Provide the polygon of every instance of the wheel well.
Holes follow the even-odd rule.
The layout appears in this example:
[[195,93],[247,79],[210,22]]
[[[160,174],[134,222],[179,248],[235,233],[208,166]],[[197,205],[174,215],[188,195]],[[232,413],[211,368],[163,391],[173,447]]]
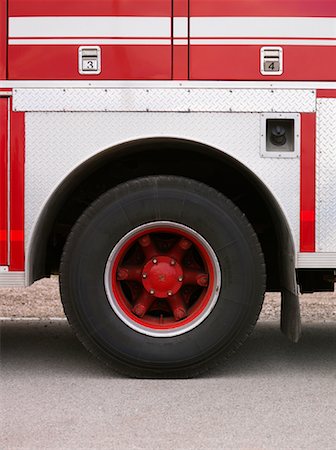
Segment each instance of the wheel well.
[[282,285],[284,259],[286,254],[294,252],[292,239],[287,222],[278,204],[270,192],[254,174],[240,163],[222,152],[199,143],[175,139],[147,139],[123,144],[98,154],[83,164],[67,177],[49,200],[40,217],[34,232],[29,254],[29,283],[58,271],[63,247],[70,232],[77,219],[92,202],[109,189],[125,181],[143,176],[154,175],[171,175],[182,176],[200,181],[220,191],[234,202],[245,214],[258,235],[265,257],[267,273],[267,290],[280,290]]

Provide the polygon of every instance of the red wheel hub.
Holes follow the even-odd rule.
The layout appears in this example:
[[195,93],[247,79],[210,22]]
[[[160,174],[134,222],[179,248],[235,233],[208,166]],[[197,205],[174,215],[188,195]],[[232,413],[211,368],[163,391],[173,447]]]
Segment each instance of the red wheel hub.
[[159,256],[153,258],[145,264],[142,274],[142,283],[147,292],[159,298],[164,298],[176,294],[182,286],[183,276],[183,270],[179,263],[174,259],[167,256]]
[[135,323],[142,329],[167,330],[174,330],[180,328],[187,328],[191,322],[199,320],[205,310],[209,309],[218,289],[216,289],[215,256],[204,239],[183,225],[175,224],[173,226],[147,225],[139,227],[139,231],[131,232],[121,240],[112,254],[111,279],[111,288],[114,305],[121,318],[130,324]]

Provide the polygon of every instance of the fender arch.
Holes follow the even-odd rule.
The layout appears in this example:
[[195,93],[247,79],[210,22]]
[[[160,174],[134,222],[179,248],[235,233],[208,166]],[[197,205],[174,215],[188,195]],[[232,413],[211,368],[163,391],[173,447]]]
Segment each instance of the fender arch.
[[126,142],[98,153],[73,170],[61,183],[48,200],[39,217],[27,249],[27,284],[52,273],[57,273],[63,246],[73,225],[87,206],[104,192],[122,182],[135,178],[148,175],[177,175],[195,179],[211,186],[230,198],[246,215],[256,232],[261,243],[265,257],[267,274],[267,290],[282,291],[282,328],[293,340],[297,340],[300,333],[295,266],[295,247],[291,230],[286,217],[277,200],[264,183],[252,171],[237,160],[220,150],[198,142],[173,138],[150,138]]

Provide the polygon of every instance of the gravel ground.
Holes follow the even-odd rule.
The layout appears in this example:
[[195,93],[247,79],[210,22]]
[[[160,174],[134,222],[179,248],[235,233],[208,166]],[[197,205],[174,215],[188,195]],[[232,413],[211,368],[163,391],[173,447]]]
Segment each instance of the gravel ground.
[[[34,317],[43,318],[64,317],[62,306],[60,299],[58,287],[58,278],[54,276],[49,279],[44,279],[25,289],[9,288],[0,290],[0,317],[14,318],[23,317],[29,318]],[[301,296],[301,308],[302,318],[304,322],[327,321],[336,321],[336,292],[331,293],[325,293],[305,294]],[[280,317],[280,295],[276,293],[267,293],[260,319],[263,320],[278,320]]]

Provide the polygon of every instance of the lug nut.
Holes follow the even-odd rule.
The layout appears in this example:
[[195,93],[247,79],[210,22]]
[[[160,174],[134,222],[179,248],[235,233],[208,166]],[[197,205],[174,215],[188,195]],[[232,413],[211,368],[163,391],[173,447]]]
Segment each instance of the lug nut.
[[168,296],[172,296],[173,295],[172,291],[168,291],[167,294]]
[[153,264],[157,264],[157,259],[155,258],[152,260]]
[[179,282],[182,282],[183,280],[183,276],[179,276],[178,279]]
[[170,263],[173,267],[176,263],[176,262],[173,258],[170,262]]
[[142,305],[136,305],[133,309],[134,314],[138,316],[139,317],[143,317],[145,314],[146,310],[144,306]]
[[141,237],[139,240],[140,245],[143,247],[148,247],[150,245],[151,241],[149,235],[144,235],[146,236]]
[[145,273],[143,273],[142,278],[145,278],[143,279],[147,278],[147,274]]
[[192,245],[192,242],[184,238],[182,238],[179,243],[180,248],[184,250],[188,250]]
[[208,286],[209,279],[208,275],[204,274],[201,274],[197,276],[197,280],[196,280],[198,285],[204,287]]
[[155,292],[152,288],[149,293],[152,295],[156,294],[155,293]]
[[128,270],[124,268],[120,268],[119,270],[118,268],[117,275],[117,279],[120,280],[126,280],[128,277]]
[[174,317],[176,321],[177,321],[181,320],[187,316],[186,310],[183,308],[179,307],[174,310]]

